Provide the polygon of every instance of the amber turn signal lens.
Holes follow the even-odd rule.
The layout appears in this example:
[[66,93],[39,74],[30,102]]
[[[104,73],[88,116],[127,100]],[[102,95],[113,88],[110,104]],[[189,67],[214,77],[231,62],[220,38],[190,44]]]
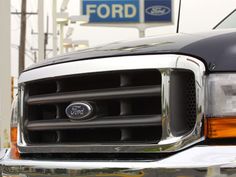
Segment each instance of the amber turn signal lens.
[[19,159],[20,157],[20,156],[17,146],[17,127],[11,127],[11,158],[15,159]]
[[17,127],[11,127],[11,143],[16,143],[17,141]]
[[236,117],[222,117],[218,118],[206,118],[205,121],[205,136],[208,138],[213,138],[211,139],[218,138],[236,138]]
[[18,150],[17,145],[16,143],[11,143],[11,149],[10,153],[11,151],[10,155],[11,153],[11,158],[16,159],[20,159],[20,155]]

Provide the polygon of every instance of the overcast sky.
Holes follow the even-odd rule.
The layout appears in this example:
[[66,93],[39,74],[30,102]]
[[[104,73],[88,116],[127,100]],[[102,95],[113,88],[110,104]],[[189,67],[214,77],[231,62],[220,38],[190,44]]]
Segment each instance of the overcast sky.
[[[233,10],[236,8],[236,0],[182,0],[182,7],[180,25],[180,32],[191,33],[210,30],[222,19]],[[106,43],[123,40],[132,39],[138,39],[138,30],[130,28],[119,28],[97,27],[79,27],[78,25],[74,25],[75,31],[72,37],[75,40],[89,40],[90,46],[94,46]],[[18,57],[19,34],[20,32],[20,15],[12,15],[12,21],[11,25],[12,39],[11,37],[12,51],[12,75],[17,77]],[[31,48],[37,48],[37,36],[31,34],[31,31],[37,32],[37,16],[32,15],[27,17],[27,30],[26,51],[27,57],[26,62],[26,66],[31,65],[34,57],[32,53]],[[173,0],[174,14],[174,21],[173,25],[162,27],[151,28],[146,30],[146,35],[151,36],[163,34],[174,33],[176,30],[176,21],[178,10],[178,0]],[[80,0],[70,0],[68,7],[68,11],[70,15],[80,15]],[[52,0],[45,0],[45,20],[47,15],[49,16],[50,32],[52,32],[51,27],[51,18]],[[27,9],[28,12],[37,12],[37,0],[27,0],[28,4]],[[17,0],[11,0],[11,11],[20,11],[21,1]],[[49,42],[48,48],[51,48],[52,37],[49,36]],[[61,4],[62,0],[58,0],[58,12]],[[49,52],[48,54],[49,58],[51,55]]]

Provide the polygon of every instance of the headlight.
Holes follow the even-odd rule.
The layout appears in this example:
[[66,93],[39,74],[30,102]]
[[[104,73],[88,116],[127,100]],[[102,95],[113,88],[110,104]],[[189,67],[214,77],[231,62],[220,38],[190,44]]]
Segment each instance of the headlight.
[[212,74],[208,77],[207,81],[206,100],[206,115],[207,117],[205,125],[206,136],[209,138],[231,138],[236,137],[236,74],[226,73],[228,74]]

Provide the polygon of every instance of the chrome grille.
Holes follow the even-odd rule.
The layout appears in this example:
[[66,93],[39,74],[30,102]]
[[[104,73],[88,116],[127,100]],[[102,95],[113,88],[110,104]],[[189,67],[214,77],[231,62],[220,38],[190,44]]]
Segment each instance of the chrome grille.
[[[127,152],[131,153],[164,152],[173,152],[189,146],[202,140],[201,128],[202,129],[204,82],[204,75],[205,67],[200,61],[192,57],[175,55],[150,55],[148,56],[133,56],[117,57],[93,60],[72,62],[40,68],[23,73],[20,78],[20,117],[18,146],[21,153],[92,153],[120,153]],[[66,107],[70,104],[79,101],[83,101],[91,103],[97,110],[95,115],[91,119],[84,121],[72,121],[66,116],[65,111]]]

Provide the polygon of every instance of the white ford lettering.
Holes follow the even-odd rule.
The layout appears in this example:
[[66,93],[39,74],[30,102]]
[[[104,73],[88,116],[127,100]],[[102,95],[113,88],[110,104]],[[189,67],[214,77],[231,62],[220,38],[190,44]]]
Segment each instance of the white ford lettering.
[[96,10],[96,5],[94,4],[89,4],[91,5],[87,5],[86,8],[87,15],[90,15],[97,12],[96,11],[95,8]]
[[123,4],[125,5],[119,4],[113,4],[110,6],[106,4],[102,4],[98,5],[94,4],[90,4],[86,6],[86,14],[90,16],[93,14],[97,14],[98,17],[103,19],[110,18],[133,18],[136,16],[137,12],[136,6],[132,4]]
[[[136,7],[132,4],[126,4],[125,7],[125,17],[127,18],[131,18],[135,17],[135,16],[137,12],[137,11]],[[131,13],[128,12],[132,11],[131,12]]]
[[99,17],[104,19],[109,17],[110,15],[110,10],[109,6],[105,4],[100,4],[102,5],[99,5],[97,9],[97,13]]
[[118,15],[119,18],[123,18],[123,6],[119,4],[114,4],[112,7],[112,18],[116,18]]

